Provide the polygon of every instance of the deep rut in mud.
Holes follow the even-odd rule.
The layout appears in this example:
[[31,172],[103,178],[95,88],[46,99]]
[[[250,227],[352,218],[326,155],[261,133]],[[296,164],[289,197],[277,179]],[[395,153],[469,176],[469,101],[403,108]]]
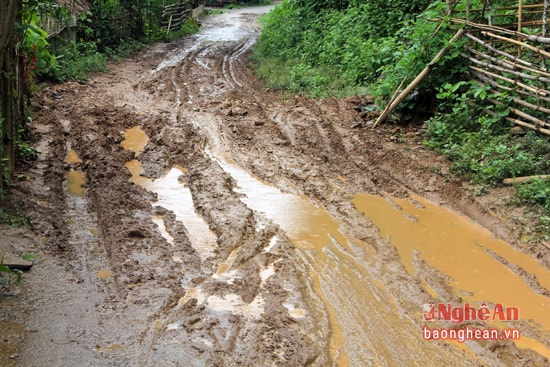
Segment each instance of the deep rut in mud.
[[[88,86],[74,83],[46,88],[36,108],[35,133],[39,140],[39,161],[20,191],[29,198],[37,233],[33,243],[41,259],[28,275],[28,287],[21,293],[22,315],[26,342],[16,341],[2,361],[4,365],[268,366],[412,366],[545,365],[550,357],[549,308],[550,283],[548,250],[542,244],[527,247],[518,240],[520,233],[507,218],[494,215],[505,210],[499,204],[483,205],[457,182],[436,173],[433,167],[447,164],[424,149],[414,128],[398,139],[389,129],[370,130],[353,128],[362,118],[355,110],[369,101],[364,98],[314,101],[299,97],[285,98],[264,88],[251,74],[245,58],[260,31],[256,19],[266,8],[232,10],[204,20],[200,34],[169,44],[158,44],[133,59],[113,65],[111,72],[93,77]],[[485,302],[520,308],[521,320],[487,324],[491,327],[520,328],[522,340],[448,342],[422,339],[423,304],[451,303],[458,306]],[[443,321],[430,326],[449,327]],[[484,326],[472,321],[467,326]]]

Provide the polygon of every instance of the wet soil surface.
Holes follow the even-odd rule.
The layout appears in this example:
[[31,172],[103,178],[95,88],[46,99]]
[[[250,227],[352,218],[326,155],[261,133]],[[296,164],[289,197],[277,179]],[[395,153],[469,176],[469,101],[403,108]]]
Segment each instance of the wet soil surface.
[[[199,34],[168,44],[156,44],[141,54],[111,66],[110,72],[95,76],[86,84],[70,83],[48,87],[36,95],[32,127],[39,157],[13,189],[12,203],[26,209],[34,224],[33,229],[0,228],[3,252],[38,254],[32,270],[24,274],[25,284],[2,296],[0,366],[414,366],[545,366],[550,356],[550,296],[549,249],[544,243],[525,243],[520,240],[528,230],[518,218],[521,213],[507,205],[511,193],[507,188],[479,198],[464,184],[448,175],[448,163],[423,148],[421,129],[389,126],[368,128],[369,116],[360,109],[370,102],[367,97],[319,100],[285,96],[266,89],[251,73],[246,58],[260,31],[256,18],[268,8],[234,10],[203,20]],[[496,322],[472,320],[457,326],[440,320],[428,326],[519,328],[521,340],[471,340],[464,343],[423,339],[424,304],[476,305],[482,302],[520,308],[520,319]]]

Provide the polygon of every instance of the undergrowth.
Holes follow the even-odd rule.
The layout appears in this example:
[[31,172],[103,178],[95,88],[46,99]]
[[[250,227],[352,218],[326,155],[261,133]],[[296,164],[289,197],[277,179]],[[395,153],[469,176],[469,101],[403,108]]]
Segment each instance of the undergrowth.
[[[452,163],[451,172],[482,188],[502,185],[504,179],[526,176],[544,175],[550,173],[550,138],[532,131],[512,133],[512,124],[505,121],[508,111],[505,103],[497,107],[491,103],[486,103],[487,98],[506,100],[506,96],[487,95],[487,90],[473,82],[461,82],[453,85],[447,84],[439,89],[438,97],[440,102],[437,114],[427,122],[427,132],[425,144],[448,157]],[[550,236],[550,180],[536,179],[530,182],[516,185],[516,197],[518,203],[532,206],[539,218],[538,232],[545,238]]]

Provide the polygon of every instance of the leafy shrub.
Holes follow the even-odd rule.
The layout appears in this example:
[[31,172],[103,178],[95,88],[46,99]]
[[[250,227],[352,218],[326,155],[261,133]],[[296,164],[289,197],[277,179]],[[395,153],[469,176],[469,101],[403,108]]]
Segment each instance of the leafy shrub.
[[538,178],[528,183],[523,184],[517,187],[516,196],[523,202],[532,204],[537,205],[544,209],[550,213],[550,181]]
[[[288,89],[318,95],[319,85],[329,86],[338,90],[324,90],[324,95],[343,95],[367,88],[371,94],[387,99],[405,76],[412,78],[436,53],[452,35],[451,31],[442,30],[443,35],[433,36],[437,23],[425,20],[420,14],[427,2],[418,0],[372,1],[299,1],[283,0],[282,4],[262,18],[263,30],[255,50],[253,59],[259,64],[264,63],[275,64],[267,60],[287,61],[292,60],[293,67],[286,71],[290,74],[287,78],[280,77],[284,70],[272,73],[279,81],[286,80]],[[421,87],[428,89],[443,81],[450,81],[465,70],[461,63],[452,61],[460,56],[456,47],[444,60],[445,68],[435,72],[427,78]],[[426,10],[426,16],[442,15],[445,9],[445,2],[433,2],[433,6]],[[269,78],[269,73],[258,72],[259,77]]]
[[60,64],[63,66],[60,70],[57,76],[59,80],[64,81],[71,80],[86,80],[89,74],[96,72],[105,71],[107,66],[107,57],[98,51],[96,44],[92,42],[81,42],[72,44],[60,50]]
[[466,138],[462,145],[455,144],[446,152],[453,161],[452,171],[457,173],[464,177],[469,178],[474,184],[484,184],[497,185],[501,183],[504,178],[515,177],[533,174],[537,171],[536,156],[528,152],[523,151],[522,144],[509,137],[504,135],[498,136],[493,136],[477,133],[466,134]]
[[[546,172],[549,168],[550,144],[547,139],[540,136],[533,132],[529,132],[523,137],[509,135],[510,123],[504,120],[509,112],[504,103],[498,107],[484,101],[488,97],[486,88],[474,82],[460,82],[455,84],[446,84],[439,88],[438,98],[440,99],[439,112],[428,121],[427,140],[425,144],[446,155],[453,162],[451,170],[475,184],[486,185],[499,185],[505,178],[536,174]],[[504,100],[503,96],[490,96]]]

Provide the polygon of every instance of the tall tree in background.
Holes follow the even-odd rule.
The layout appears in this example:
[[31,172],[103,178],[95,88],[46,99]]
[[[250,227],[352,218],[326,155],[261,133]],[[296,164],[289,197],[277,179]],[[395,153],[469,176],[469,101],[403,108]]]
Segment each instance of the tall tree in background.
[[15,137],[18,120],[21,118],[19,105],[22,100],[23,92],[21,89],[19,63],[16,47],[16,42],[15,25],[21,12],[21,0],[2,0],[0,3],[0,121],[1,131],[0,154],[0,196],[4,190],[4,180],[15,171]]

